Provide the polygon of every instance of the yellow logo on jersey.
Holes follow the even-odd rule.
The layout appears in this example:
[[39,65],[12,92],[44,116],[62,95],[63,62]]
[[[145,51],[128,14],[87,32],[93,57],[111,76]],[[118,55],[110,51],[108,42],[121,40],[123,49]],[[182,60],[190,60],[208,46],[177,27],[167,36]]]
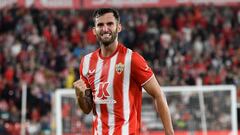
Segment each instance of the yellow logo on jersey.
[[119,62],[116,66],[116,72],[119,74],[121,74],[124,69],[124,64],[120,63]]

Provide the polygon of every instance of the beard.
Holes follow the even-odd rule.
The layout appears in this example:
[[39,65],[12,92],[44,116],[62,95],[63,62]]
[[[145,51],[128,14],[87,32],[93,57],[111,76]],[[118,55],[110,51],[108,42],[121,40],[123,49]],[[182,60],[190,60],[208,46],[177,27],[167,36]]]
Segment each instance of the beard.
[[[100,32],[100,33],[96,35],[96,37],[100,43],[100,44],[104,44],[102,45],[107,46],[114,42],[117,37],[118,31],[117,33],[117,28],[115,31],[111,32]],[[103,37],[104,34],[109,34],[109,37]]]

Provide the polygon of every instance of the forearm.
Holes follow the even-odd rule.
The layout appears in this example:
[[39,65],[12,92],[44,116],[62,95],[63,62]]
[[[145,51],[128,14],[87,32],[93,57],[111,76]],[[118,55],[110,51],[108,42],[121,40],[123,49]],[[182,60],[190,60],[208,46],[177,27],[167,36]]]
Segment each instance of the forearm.
[[82,110],[84,113],[89,114],[91,111],[93,107],[93,101],[91,93],[91,91],[92,90],[88,89],[84,92],[86,93],[80,92],[79,93],[77,96],[77,99],[79,106]]
[[165,132],[166,135],[174,135],[174,131],[173,128],[170,114],[169,109],[165,98],[162,94],[162,97],[156,97],[155,99],[155,103],[157,108],[156,108],[159,115],[161,119],[164,126]]

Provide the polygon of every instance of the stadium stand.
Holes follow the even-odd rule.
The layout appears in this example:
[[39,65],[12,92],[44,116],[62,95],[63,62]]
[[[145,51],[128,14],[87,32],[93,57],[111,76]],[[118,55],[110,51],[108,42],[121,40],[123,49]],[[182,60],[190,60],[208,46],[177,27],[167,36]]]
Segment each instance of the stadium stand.
[[[1,9],[0,16],[0,120],[0,132],[6,135],[16,135],[20,130],[21,90],[21,85],[23,81],[27,83],[28,87],[27,118],[30,126],[27,128],[30,135],[34,135],[40,133],[47,135],[51,134],[51,95],[56,88],[72,88],[72,83],[78,76],[78,68],[81,57],[91,51],[98,47],[94,36],[91,30],[92,22],[89,18],[89,12],[86,10],[75,11],[65,10],[58,11],[54,10],[40,10],[33,8],[22,8],[17,5]],[[208,85],[215,84],[233,84],[237,86],[238,90],[238,96],[240,96],[240,5],[236,6],[225,6],[201,5],[199,6],[186,6],[148,9],[144,8],[120,10],[122,24],[124,28],[119,37],[122,42],[132,49],[142,54],[154,70],[161,85],[165,86],[170,85],[195,85],[198,78],[202,79],[204,84]],[[181,125],[174,125],[176,129],[181,129]],[[145,121],[152,121],[146,118]]]

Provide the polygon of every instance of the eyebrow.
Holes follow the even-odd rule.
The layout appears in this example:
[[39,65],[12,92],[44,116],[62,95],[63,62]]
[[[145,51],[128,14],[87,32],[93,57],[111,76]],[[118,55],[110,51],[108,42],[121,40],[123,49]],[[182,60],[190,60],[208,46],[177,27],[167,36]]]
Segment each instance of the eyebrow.
[[[103,26],[104,24],[105,23],[101,22],[96,24],[98,25],[96,26]],[[111,21],[110,21],[106,23],[107,25],[111,25],[115,23]]]
[[104,23],[97,23],[97,26],[103,26]]
[[113,22],[108,22],[107,25],[111,25],[115,23]]

